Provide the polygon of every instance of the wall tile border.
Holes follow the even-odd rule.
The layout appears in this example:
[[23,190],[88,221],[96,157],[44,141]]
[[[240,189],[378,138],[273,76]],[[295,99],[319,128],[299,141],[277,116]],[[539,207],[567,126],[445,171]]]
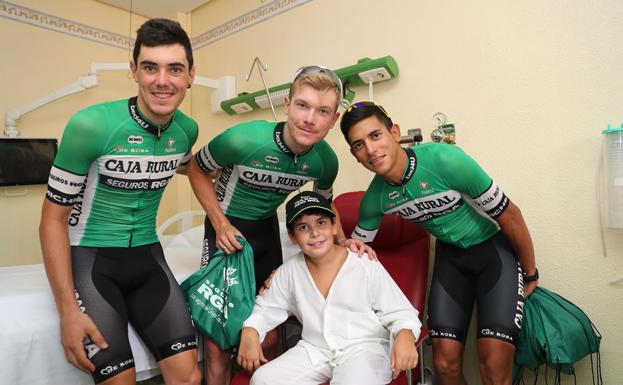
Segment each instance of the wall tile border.
[[127,50],[129,44],[134,44],[134,38],[130,42],[128,36],[126,36],[76,22],[41,12],[2,0],[0,0],[0,16],[20,22],[66,34],[89,40]]
[[226,22],[191,39],[194,50],[197,50],[235,33],[239,32],[253,25],[264,21],[282,13],[302,5],[313,0],[274,0],[254,10]]
[[[41,12],[5,1],[0,0],[0,16],[19,22],[55,31],[115,47],[127,50],[129,45],[134,45],[134,39],[130,40],[127,36],[112,32]],[[191,39],[193,50],[197,50],[215,42],[282,13],[302,5],[313,0],[274,0],[258,8],[226,22]]]

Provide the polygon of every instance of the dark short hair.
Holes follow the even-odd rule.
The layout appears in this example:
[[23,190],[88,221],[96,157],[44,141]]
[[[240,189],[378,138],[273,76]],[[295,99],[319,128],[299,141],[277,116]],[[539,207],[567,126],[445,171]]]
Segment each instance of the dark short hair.
[[146,21],[137,31],[137,36],[133,52],[134,63],[138,65],[137,61],[140,53],[141,46],[154,47],[165,45],[180,44],[185,48],[186,56],[189,66],[189,70],[193,68],[193,56],[191,43],[187,34],[178,22],[169,19],[157,18]]
[[288,233],[292,234],[295,223],[302,217],[308,215],[317,215],[323,217],[329,218],[334,225],[335,221],[335,215],[331,215],[330,213],[323,209],[319,208],[311,208],[302,212],[291,220],[289,223],[286,223],[286,227],[288,231]]
[[[362,103],[355,103],[348,108],[343,115],[340,124],[341,131],[343,134],[347,142],[349,142],[348,133],[353,126],[361,121],[373,116],[375,116],[389,131],[393,125],[393,123],[391,119],[377,104],[373,103],[362,102]],[[364,104],[355,108],[352,108],[360,104]]]

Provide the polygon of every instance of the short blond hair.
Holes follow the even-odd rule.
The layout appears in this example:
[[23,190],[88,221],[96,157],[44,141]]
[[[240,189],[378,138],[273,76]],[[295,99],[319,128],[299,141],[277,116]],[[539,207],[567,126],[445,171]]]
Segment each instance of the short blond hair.
[[301,85],[307,85],[318,91],[327,91],[331,90],[335,91],[337,97],[336,102],[336,110],[338,105],[341,98],[340,89],[331,78],[327,75],[323,73],[319,72],[313,73],[305,73],[300,75],[296,77],[293,83],[291,84],[289,92],[289,98],[291,99],[294,94],[298,89]]

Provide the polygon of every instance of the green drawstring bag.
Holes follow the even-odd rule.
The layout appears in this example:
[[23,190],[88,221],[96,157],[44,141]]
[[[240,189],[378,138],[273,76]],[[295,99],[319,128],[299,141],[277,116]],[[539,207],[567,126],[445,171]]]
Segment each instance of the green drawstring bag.
[[[591,355],[591,366],[593,370],[593,383],[602,384],[599,354],[599,348],[601,336],[594,325],[585,313],[576,305],[557,294],[538,286],[524,302],[524,316],[514,360],[513,383],[517,384],[522,378],[524,368],[532,369],[538,376],[538,367],[543,364],[555,370],[555,384],[560,384],[560,374],[574,374],[573,364],[586,356]],[[597,353],[597,368],[593,366],[593,353]]]
[[214,255],[208,264],[193,274],[183,282],[180,287],[186,298],[195,327],[205,334],[223,350],[228,350],[238,345],[240,341],[240,334],[243,323],[251,313],[254,305],[256,289],[252,249],[248,242],[240,237],[236,239],[243,245],[243,249],[228,255],[219,249]]

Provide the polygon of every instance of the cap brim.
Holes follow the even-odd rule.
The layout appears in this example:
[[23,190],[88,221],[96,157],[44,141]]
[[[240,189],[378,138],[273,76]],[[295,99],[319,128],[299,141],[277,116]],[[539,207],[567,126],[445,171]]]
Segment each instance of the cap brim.
[[292,217],[287,221],[287,225],[293,222],[299,215],[311,209],[319,209],[324,211],[330,214],[334,217],[336,216],[335,212],[332,210],[327,208],[327,207],[315,205],[310,205],[312,206],[307,206],[301,209],[292,215]]

